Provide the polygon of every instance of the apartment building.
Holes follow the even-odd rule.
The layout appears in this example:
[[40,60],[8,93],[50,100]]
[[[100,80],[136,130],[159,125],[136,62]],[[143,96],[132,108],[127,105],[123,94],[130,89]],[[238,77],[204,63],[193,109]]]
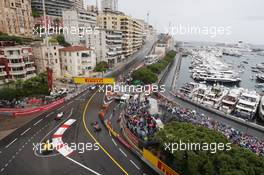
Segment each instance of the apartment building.
[[116,12],[109,10],[104,10],[102,14],[101,12],[97,17],[97,24],[100,28],[110,30],[120,30],[122,33],[122,48],[124,56],[127,57],[132,54],[136,52],[143,44],[143,25],[141,22],[130,17],[121,12]]
[[69,43],[73,45],[78,45],[82,44],[85,45],[85,35],[89,34],[93,34],[96,26],[96,13],[86,11],[70,10],[65,10],[67,11],[63,11],[63,16],[64,32],[65,40]]
[[144,25],[141,21],[136,19],[132,19],[133,23],[132,37],[133,39],[132,45],[133,49],[133,53],[137,52],[143,45],[144,34],[143,36],[144,30],[143,25]]
[[25,79],[23,80],[28,79],[33,77],[36,76],[36,69],[33,55],[32,50],[32,48],[27,46],[4,46],[0,47],[0,84],[6,83],[10,81],[10,80]]
[[0,32],[6,33],[10,35],[25,36],[29,37],[32,36],[33,19],[31,11],[31,7],[30,0],[1,0],[0,3]]
[[97,63],[98,62],[104,61],[108,63],[109,67],[114,67],[124,59],[122,48],[122,32],[117,30],[114,30],[100,29],[96,35],[88,35],[86,38],[87,44],[86,42],[86,47],[95,49]]
[[[49,16],[62,17],[62,12],[65,10],[76,9],[80,10],[83,9],[83,1],[81,0],[45,0],[45,4],[46,14]],[[43,14],[43,5],[42,0],[31,0],[32,9],[36,11],[40,14]]]
[[72,47],[67,47],[60,49],[59,48],[62,72],[63,76],[69,77],[84,76],[89,76],[92,72],[96,65],[96,59],[95,50],[80,46],[70,46]]
[[102,0],[101,3],[101,8],[103,12],[106,8],[107,9],[114,11],[118,11],[118,0]]
[[33,55],[35,56],[35,62],[37,70],[37,73],[45,72],[47,67],[50,67],[53,71],[53,75],[54,79],[58,79],[62,77],[61,69],[61,65],[59,53],[59,49],[64,48],[57,43],[55,43],[49,42],[47,46],[46,41],[43,42],[38,44],[34,44],[32,47],[33,51]]

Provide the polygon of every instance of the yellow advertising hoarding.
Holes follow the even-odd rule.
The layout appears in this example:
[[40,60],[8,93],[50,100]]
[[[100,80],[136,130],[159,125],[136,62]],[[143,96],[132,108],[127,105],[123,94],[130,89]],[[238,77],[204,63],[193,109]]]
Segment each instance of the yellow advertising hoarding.
[[115,81],[114,78],[94,78],[78,77],[74,77],[73,79],[74,83],[79,84],[114,84]]
[[147,160],[154,166],[160,170],[165,175],[179,175],[179,173],[175,172],[173,169],[168,166],[149,151],[147,149],[143,149],[143,157]]

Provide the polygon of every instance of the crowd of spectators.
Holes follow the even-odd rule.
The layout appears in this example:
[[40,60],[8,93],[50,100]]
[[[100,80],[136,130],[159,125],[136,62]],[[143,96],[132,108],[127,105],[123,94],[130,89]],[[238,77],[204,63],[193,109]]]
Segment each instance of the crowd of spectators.
[[157,129],[157,125],[154,118],[158,116],[151,115],[149,112],[150,104],[148,99],[147,97],[141,101],[140,98],[130,99],[128,103],[127,104],[125,112],[125,117],[127,122],[127,126],[136,136],[145,141],[147,141],[150,136],[153,136]]
[[246,148],[259,155],[263,155],[264,157],[264,139],[262,140],[248,134],[235,129],[226,124],[217,121],[209,117],[199,113],[194,110],[183,108],[180,106],[176,104],[172,103],[166,99],[161,98],[160,100],[159,98],[159,105],[164,111],[170,115],[166,116],[167,120],[169,117],[171,120],[175,120],[183,122],[188,122],[197,125],[203,126],[208,128],[213,129],[224,134],[227,139],[234,144],[236,144],[244,148]]

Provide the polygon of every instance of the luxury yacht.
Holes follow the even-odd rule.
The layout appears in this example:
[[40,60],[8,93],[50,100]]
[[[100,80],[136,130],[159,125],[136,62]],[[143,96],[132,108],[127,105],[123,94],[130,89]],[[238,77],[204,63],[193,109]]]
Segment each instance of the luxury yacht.
[[228,114],[232,113],[234,110],[241,94],[243,91],[243,89],[241,88],[237,88],[235,89],[231,89],[227,95],[223,98],[219,108],[219,110]]
[[193,101],[200,102],[202,102],[203,98],[210,92],[210,88],[209,88],[204,84],[199,84],[199,87],[193,90],[192,95],[191,97]]
[[217,108],[220,106],[222,98],[226,95],[227,95],[228,91],[228,89],[222,86],[216,85],[217,86],[212,86],[209,93],[205,95],[204,99],[203,100],[203,104],[210,107],[218,109]]
[[241,95],[237,104],[235,108],[235,112],[234,112],[236,116],[248,119],[252,119],[254,117],[258,107],[260,100],[260,95],[255,91],[253,91],[245,90]]
[[264,96],[262,96],[259,108],[259,117],[263,122],[264,120]]
[[191,97],[193,90],[199,87],[199,84],[198,83],[190,82],[191,83],[187,83],[182,87],[181,87],[179,91],[181,91],[179,92],[187,97]]

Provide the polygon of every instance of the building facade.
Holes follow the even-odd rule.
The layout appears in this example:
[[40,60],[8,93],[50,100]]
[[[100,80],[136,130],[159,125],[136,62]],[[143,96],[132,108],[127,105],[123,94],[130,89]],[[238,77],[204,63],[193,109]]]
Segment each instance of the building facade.
[[44,41],[43,43],[37,44],[36,44],[33,46],[32,46],[34,57],[35,55],[35,62],[37,70],[37,73],[45,72],[47,69],[47,67],[51,68],[53,71],[53,75],[54,79],[58,79],[62,77],[61,69],[61,65],[59,53],[59,49],[64,48],[57,43],[50,43],[49,42],[48,47]]
[[118,0],[102,0],[101,3],[101,8],[103,12],[106,8],[107,9],[114,11],[118,11]]
[[63,76],[68,77],[85,76],[89,76],[92,72],[96,65],[96,57],[95,52],[93,49],[89,49],[85,47],[79,46],[73,46],[69,47],[66,47],[59,50],[60,54],[61,65],[62,71]]
[[68,29],[66,30],[68,31],[64,30],[64,32],[65,40],[72,45],[78,45],[82,44],[85,45],[85,35],[89,34],[94,33],[94,29],[96,26],[96,14],[92,12],[85,11],[71,10],[66,10],[68,11],[63,11],[63,19],[64,29]]
[[100,29],[98,34],[96,35],[88,35],[86,41],[87,41],[86,46],[90,48],[94,48],[95,50],[97,62],[99,62],[104,61],[108,63],[109,67],[114,67],[124,59],[122,48],[122,32],[117,30],[114,30]]
[[33,55],[31,47],[23,46],[7,46],[5,47],[0,47],[0,84],[7,83],[12,80],[22,79],[25,80],[33,77],[36,76],[36,69]]
[[1,0],[0,3],[0,32],[6,33],[9,35],[25,36],[28,37],[32,36],[33,20],[31,9],[31,7],[30,0]]
[[128,16],[123,13],[119,12],[114,12],[109,10],[105,10],[105,11],[97,16],[97,24],[100,28],[110,30],[118,30],[122,32],[122,48],[123,54],[126,58],[127,57],[134,53],[140,48],[142,47],[143,43],[143,24],[139,21]]
[[[45,4],[46,14],[50,16],[54,16],[61,17],[62,15],[62,11],[64,10],[68,10],[74,8],[75,4],[76,4],[75,1],[71,0],[55,0],[57,1],[51,0],[45,0]],[[39,13],[41,15],[43,15],[43,7],[42,0],[31,0],[31,3],[32,9]]]

